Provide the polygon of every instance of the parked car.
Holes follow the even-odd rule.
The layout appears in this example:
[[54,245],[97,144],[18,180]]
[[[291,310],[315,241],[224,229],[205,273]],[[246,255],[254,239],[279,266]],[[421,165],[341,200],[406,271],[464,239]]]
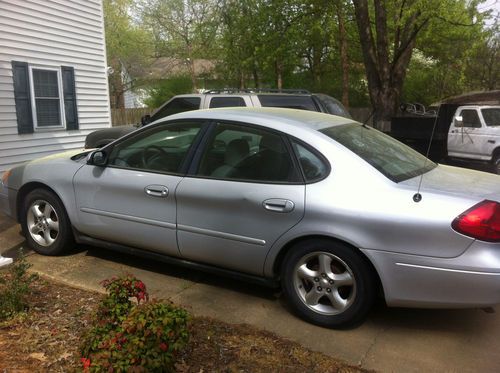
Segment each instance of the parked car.
[[170,116],[145,127],[95,151],[81,153],[71,152],[39,159],[13,168],[4,175],[0,192],[0,207],[21,223],[28,245],[40,254],[57,255],[67,250],[74,241],[137,254],[163,261],[271,285],[280,284],[293,311],[309,322],[328,327],[343,327],[358,323],[366,317],[376,296],[382,293],[388,306],[435,307],[485,307],[500,303],[500,176],[437,164],[389,136],[347,118],[299,110],[234,108],[194,111]]
[[408,110],[408,105],[404,106],[407,111],[391,120],[391,135],[425,154],[431,142],[431,159],[444,162],[463,161],[469,162],[472,166],[483,167],[489,164],[491,170],[496,174],[500,174],[500,91],[494,91],[468,95],[450,99],[439,105],[437,112],[433,111],[429,115],[422,106]]
[[140,127],[173,114],[192,110],[227,107],[274,107],[291,108],[329,113],[335,115],[351,118],[349,112],[339,101],[332,97],[321,93],[313,94],[305,90],[288,90],[256,89],[243,90],[237,89],[225,89],[221,90],[211,90],[201,94],[188,94],[175,96],[166,102],[151,115],[147,115],[142,118],[140,125],[119,126],[95,131],[86,136],[85,148],[99,148],[122,136],[135,130]]

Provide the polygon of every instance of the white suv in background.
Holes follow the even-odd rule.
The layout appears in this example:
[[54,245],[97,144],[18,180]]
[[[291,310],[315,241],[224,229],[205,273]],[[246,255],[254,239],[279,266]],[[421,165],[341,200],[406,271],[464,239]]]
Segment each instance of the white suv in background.
[[[220,90],[211,90],[201,94],[187,94],[175,96],[166,102],[151,115],[142,117],[140,127],[165,117],[182,112],[194,110],[227,107],[272,107],[289,108],[321,112],[351,118],[350,114],[342,104],[334,98],[325,94],[317,93],[311,93],[305,90],[294,90],[250,89],[246,90],[232,89],[224,89]],[[118,126],[106,129],[94,131],[87,136],[85,143],[85,148],[99,148],[120,137],[137,129],[138,126],[126,125],[128,126]]]

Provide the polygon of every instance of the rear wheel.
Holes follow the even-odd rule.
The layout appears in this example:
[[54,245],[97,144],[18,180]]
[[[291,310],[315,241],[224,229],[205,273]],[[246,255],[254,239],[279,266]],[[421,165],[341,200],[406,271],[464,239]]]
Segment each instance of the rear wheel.
[[74,242],[70,223],[63,205],[60,201],[58,197],[51,192],[44,189],[35,189],[28,194],[24,200],[21,225],[29,246],[38,253],[45,255],[58,255],[71,246]]
[[325,239],[315,239],[302,242],[291,248],[284,260],[281,271],[282,287],[289,303],[295,312],[304,319],[318,325],[334,328],[343,328],[351,326],[364,320],[370,310],[375,298],[376,282],[371,269],[366,263],[364,259],[349,246]]

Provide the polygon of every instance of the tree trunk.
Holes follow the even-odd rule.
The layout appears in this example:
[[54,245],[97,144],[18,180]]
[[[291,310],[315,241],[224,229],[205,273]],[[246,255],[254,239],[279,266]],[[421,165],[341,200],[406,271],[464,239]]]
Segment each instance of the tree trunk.
[[[373,34],[368,3],[368,0],[353,0],[356,20],[358,28],[366,73],[370,98],[372,105],[375,110],[374,119],[374,126],[385,131],[390,131],[390,120],[397,110],[407,70],[416,42],[417,35],[427,23],[429,19],[424,19],[417,25],[421,13],[416,12],[407,18],[402,28],[403,32],[400,35],[397,31],[394,41],[394,51],[392,56],[389,55],[389,48],[386,5],[384,0],[373,0],[374,8],[376,36]],[[402,2],[400,18],[402,19],[404,2]]]
[[276,85],[277,89],[281,90],[283,86],[282,76],[283,72],[283,66],[281,62],[277,60],[276,59],[275,65],[276,81]]
[[347,38],[346,33],[344,16],[343,9],[344,4],[339,1],[337,4],[337,13],[339,32],[339,43],[341,64],[342,76],[342,103],[348,110],[349,106],[349,72],[348,49]]
[[110,92],[110,104],[111,108],[115,108],[119,109],[125,107],[124,94],[124,87],[121,73],[122,69],[120,61],[118,59],[114,59],[111,61],[111,66],[113,71],[108,77]]

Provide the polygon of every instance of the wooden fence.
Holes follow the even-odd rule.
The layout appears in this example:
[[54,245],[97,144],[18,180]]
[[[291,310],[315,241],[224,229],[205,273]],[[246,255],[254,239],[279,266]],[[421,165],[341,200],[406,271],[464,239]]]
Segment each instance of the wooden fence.
[[112,126],[116,126],[129,124],[133,124],[140,123],[141,117],[145,115],[150,114],[155,111],[155,109],[147,108],[134,108],[128,109],[122,108],[124,109],[111,109]]

